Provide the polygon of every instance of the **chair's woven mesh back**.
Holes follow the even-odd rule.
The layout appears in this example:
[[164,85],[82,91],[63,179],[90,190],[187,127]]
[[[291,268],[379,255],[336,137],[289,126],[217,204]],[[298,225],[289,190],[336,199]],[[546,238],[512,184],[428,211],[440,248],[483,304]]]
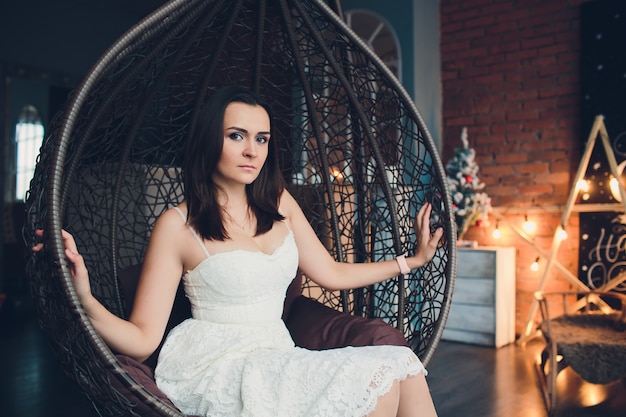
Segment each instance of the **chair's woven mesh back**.
[[[326,293],[307,283],[305,292],[331,305],[354,314],[381,317],[404,331],[412,347],[427,363],[439,340],[448,311],[455,270],[454,229],[444,171],[433,143],[408,95],[380,62],[321,0],[299,1],[171,1],[131,29],[106,52],[73,95],[64,114],[57,119],[45,141],[28,202],[29,216],[27,238],[37,226],[49,230],[48,257],[34,256],[30,265],[31,285],[43,326],[53,339],[64,364],[104,412],[113,414],[129,405],[107,389],[106,376],[98,377],[98,366],[104,366],[125,377],[92,330],[76,301],[62,251],[61,226],[72,232],[90,270],[93,291],[111,311],[123,316],[124,304],[118,281],[120,270],[141,263],[154,221],[164,210],[181,202],[183,193],[180,166],[182,145],[192,130],[199,105],[217,88],[228,83],[253,88],[270,100],[283,171],[291,192],[298,198],[315,229],[332,254],[339,260],[362,262],[392,259],[398,253],[412,252],[415,239],[411,221],[424,201],[434,202],[434,222],[446,229],[443,245],[431,262],[418,271],[373,287],[342,293]],[[157,402],[154,408],[167,415],[171,411]]]

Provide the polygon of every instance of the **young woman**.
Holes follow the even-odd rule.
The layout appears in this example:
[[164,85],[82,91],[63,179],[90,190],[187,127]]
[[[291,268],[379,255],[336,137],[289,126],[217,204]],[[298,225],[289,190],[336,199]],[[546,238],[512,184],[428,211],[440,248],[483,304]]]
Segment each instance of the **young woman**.
[[157,384],[183,413],[210,416],[314,417],[363,416],[436,416],[425,378],[426,370],[410,348],[394,346],[351,347],[321,351],[310,351],[295,346],[281,318],[285,292],[299,267],[308,278],[330,290],[363,287],[396,276],[400,269],[420,267],[432,258],[443,232],[439,229],[431,235],[429,227],[431,207],[427,204],[419,210],[415,223],[418,250],[402,264],[395,261],[355,264],[336,262],[318,239],[294,198],[285,190],[273,141],[269,108],[255,94],[239,87],[227,87],[215,92],[203,109],[198,127],[186,146],[183,167],[186,201],[162,214],[154,227],[145,258],[133,310],[128,322],[107,311],[91,294],[87,269],[71,235],[62,231],[77,294],[95,329],[113,350],[144,361],[157,347],[163,336],[181,276],[192,307],[192,316],[170,332],[160,353],[155,373]]

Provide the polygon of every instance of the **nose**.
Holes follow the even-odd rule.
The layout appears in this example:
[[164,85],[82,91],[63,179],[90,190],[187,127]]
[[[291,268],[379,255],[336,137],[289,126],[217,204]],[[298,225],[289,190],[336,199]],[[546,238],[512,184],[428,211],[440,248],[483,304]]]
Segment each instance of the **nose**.
[[257,145],[253,142],[247,142],[245,147],[244,148],[243,152],[243,156],[248,158],[252,158],[257,156],[257,151],[256,147]]

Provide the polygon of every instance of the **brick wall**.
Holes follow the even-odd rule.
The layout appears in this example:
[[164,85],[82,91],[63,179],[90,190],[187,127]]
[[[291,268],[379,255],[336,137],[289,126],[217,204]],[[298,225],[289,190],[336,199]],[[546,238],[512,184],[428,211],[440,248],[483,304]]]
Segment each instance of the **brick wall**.
[[[547,260],[542,255],[549,253],[554,232],[561,219],[572,181],[580,162],[581,142],[589,133],[579,131],[580,121],[580,6],[584,0],[440,0],[443,109],[443,163],[447,163],[455,146],[460,146],[461,127],[467,126],[470,145],[476,152],[476,160],[480,167],[479,177],[484,181],[495,211],[502,219],[498,223],[493,215],[488,227],[471,229],[466,236],[484,245],[516,246],[517,252],[516,330],[520,333],[528,319],[533,293],[538,287],[544,270],[530,271],[529,265],[539,256],[543,267]],[[558,263],[576,275],[578,260],[578,217],[574,212],[565,224],[569,238],[562,243],[557,257]],[[557,266],[550,269],[545,287],[551,289],[565,289],[571,286]],[[526,218],[535,221],[538,229],[525,240],[514,232]],[[503,236],[496,241],[491,235],[497,222]]]

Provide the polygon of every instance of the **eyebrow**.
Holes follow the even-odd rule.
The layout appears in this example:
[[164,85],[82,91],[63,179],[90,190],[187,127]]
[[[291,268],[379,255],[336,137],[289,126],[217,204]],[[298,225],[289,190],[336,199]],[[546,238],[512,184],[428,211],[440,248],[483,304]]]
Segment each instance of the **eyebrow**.
[[[249,133],[246,129],[235,126],[231,126],[233,127],[226,128],[225,130],[233,130],[238,131],[244,133]],[[257,134],[271,135],[269,131],[260,131]]]

